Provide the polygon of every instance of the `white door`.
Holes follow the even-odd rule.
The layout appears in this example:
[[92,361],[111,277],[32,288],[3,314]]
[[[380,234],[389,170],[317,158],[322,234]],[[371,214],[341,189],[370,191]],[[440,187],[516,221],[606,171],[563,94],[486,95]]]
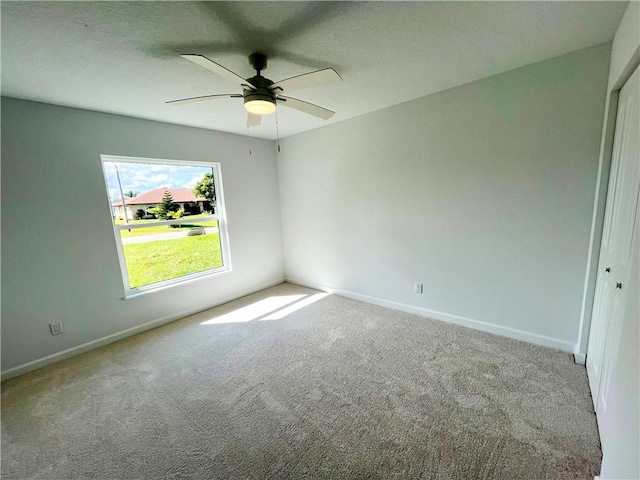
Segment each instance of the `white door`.
[[638,67],[620,92],[615,132],[614,143],[601,246],[586,364],[590,387],[596,412],[606,408],[606,404],[609,384],[608,379],[619,337],[621,321],[626,295],[638,295],[638,292],[629,292],[625,286],[630,267],[632,242],[640,189],[640,69]]

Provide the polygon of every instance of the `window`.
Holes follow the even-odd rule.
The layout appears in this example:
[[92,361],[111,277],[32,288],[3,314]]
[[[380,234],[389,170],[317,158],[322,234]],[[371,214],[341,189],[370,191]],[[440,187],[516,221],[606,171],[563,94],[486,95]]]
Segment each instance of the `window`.
[[108,156],[102,155],[102,163],[112,216],[113,226],[126,295],[140,293],[202,276],[229,270],[230,264],[220,167],[218,163],[191,162]]

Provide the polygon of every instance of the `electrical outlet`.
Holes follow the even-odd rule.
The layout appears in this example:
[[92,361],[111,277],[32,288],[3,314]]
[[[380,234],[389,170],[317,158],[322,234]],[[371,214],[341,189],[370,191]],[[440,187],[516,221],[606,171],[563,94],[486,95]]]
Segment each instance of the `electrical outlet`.
[[423,292],[423,283],[417,283],[416,281],[415,286],[415,293],[418,294],[422,294]]
[[59,322],[51,323],[49,324],[52,336],[53,335],[58,335],[64,333],[63,324],[62,326],[62,321],[57,321]]

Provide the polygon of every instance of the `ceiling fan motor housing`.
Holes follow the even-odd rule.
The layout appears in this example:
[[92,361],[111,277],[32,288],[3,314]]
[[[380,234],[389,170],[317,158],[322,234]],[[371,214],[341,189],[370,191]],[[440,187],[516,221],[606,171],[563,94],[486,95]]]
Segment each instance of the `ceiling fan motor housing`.
[[269,88],[274,82],[267,78],[257,75],[246,80],[257,89],[253,90],[247,88],[243,89],[243,93],[244,103],[246,104],[253,101],[261,101],[268,102],[274,105],[276,104],[276,94]]

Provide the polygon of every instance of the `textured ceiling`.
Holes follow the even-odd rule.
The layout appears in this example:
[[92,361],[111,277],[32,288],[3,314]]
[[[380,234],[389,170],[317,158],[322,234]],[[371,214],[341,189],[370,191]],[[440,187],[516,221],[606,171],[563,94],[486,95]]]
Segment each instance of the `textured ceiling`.
[[[2,95],[247,135],[245,114],[241,99],[227,99],[176,106],[164,105],[167,100],[218,93],[240,93],[240,88],[179,57],[183,53],[204,55],[246,78],[254,74],[247,61],[247,55],[256,51],[269,55],[268,69],[262,74],[274,81],[330,66],[342,75],[343,83],[297,91],[291,95],[338,112],[327,122],[284,107],[278,108],[279,134],[283,137],[393,105],[538,61],[610,41],[627,5],[623,2],[178,2],[1,2]],[[276,138],[275,114],[249,130],[252,137]]]

